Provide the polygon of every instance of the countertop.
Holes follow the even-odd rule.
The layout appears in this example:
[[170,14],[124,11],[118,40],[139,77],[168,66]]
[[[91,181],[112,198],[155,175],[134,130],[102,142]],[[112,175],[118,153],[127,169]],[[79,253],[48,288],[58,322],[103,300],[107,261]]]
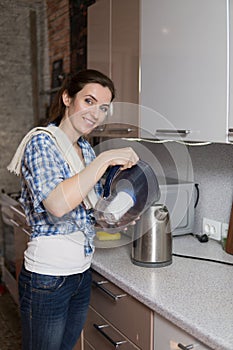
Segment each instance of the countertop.
[[[93,269],[97,271],[141,302],[179,327],[198,339],[211,348],[217,350],[233,350],[233,266],[209,261],[173,256],[173,261],[171,265],[164,267],[149,268],[136,266],[131,261],[131,244],[117,243],[115,248],[108,248],[112,243],[106,243],[106,248],[96,248],[92,265]],[[183,255],[199,257],[233,263],[233,256],[225,253],[219,242],[211,240],[206,243],[200,243],[194,236],[189,235],[173,237],[173,253]]]

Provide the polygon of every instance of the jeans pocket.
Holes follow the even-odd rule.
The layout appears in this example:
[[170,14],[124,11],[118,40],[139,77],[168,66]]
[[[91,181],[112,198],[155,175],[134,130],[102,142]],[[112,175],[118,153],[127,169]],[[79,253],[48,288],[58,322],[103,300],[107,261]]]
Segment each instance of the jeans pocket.
[[49,291],[54,291],[59,289],[65,283],[66,277],[64,276],[54,276],[39,274],[33,273],[32,278],[32,290]]

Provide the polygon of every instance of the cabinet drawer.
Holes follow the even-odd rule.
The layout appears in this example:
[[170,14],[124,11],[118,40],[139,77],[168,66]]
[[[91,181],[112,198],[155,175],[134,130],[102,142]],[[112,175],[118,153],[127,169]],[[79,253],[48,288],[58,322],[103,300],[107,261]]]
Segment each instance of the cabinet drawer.
[[84,339],[83,345],[83,349],[81,350],[96,350]]
[[97,273],[93,271],[93,285],[90,305],[100,314],[117,328],[121,332],[135,344],[145,350],[151,349],[153,342],[153,312],[144,305],[107,280]]
[[209,347],[203,344],[199,341],[164,318],[157,314],[155,314],[154,327],[155,325],[155,345],[154,350],[178,350],[182,349],[182,345],[187,347],[188,349],[190,344],[190,349],[205,350],[211,350]]
[[136,347],[126,338],[119,332],[109,323],[90,307],[89,308],[87,319],[84,329],[84,336],[86,343],[85,350],[90,349],[101,350],[111,350],[115,348],[118,348],[122,350],[137,350],[138,348]]

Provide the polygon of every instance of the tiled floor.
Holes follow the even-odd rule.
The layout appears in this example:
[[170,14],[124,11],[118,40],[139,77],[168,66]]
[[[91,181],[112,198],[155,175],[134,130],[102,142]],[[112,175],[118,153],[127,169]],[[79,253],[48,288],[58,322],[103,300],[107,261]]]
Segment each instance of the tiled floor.
[[7,290],[0,294],[0,350],[21,350],[21,342],[20,321],[18,307],[15,303]]

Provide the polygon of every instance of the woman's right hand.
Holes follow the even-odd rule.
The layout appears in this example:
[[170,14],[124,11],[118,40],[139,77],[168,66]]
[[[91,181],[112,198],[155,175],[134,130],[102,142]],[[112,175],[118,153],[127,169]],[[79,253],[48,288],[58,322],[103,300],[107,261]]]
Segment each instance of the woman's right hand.
[[105,167],[117,165],[121,165],[121,170],[128,169],[126,168],[130,168],[133,166],[138,162],[139,158],[135,151],[130,147],[126,147],[124,148],[117,149],[113,149],[106,151],[103,152],[98,156],[103,159],[101,160],[105,163],[102,164],[107,166]]

